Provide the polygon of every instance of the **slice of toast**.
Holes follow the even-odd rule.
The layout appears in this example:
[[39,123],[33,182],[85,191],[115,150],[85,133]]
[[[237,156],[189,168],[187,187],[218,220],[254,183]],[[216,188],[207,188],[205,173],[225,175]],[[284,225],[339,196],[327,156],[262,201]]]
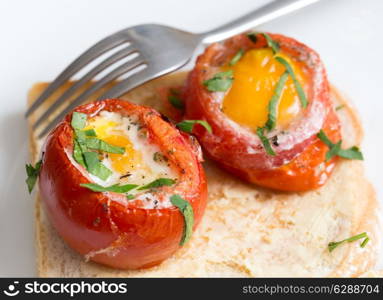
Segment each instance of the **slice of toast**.
[[[379,242],[377,210],[377,202],[373,188],[364,176],[362,161],[340,160],[328,182],[320,189],[303,193],[282,193],[264,189],[243,182],[221,170],[212,161],[205,161],[204,166],[207,174],[209,194],[207,209],[201,224],[189,243],[160,265],[149,269],[130,271],[113,269],[89,262],[68,247],[61,239],[50,224],[45,214],[38,193],[36,199],[36,219],[37,275],[45,277],[259,277],[298,277],[358,276],[370,270],[376,263]],[[149,105],[162,112],[158,89],[165,87],[180,86],[185,79],[186,73],[179,73],[157,79],[134,90],[121,98],[137,103]],[[363,134],[359,120],[353,109],[340,95],[336,90],[332,88],[332,96],[337,105],[342,104],[343,108],[337,111],[343,124],[343,147],[360,144]],[[326,245],[332,241],[338,241],[366,231],[370,237],[370,241],[365,248],[360,248],[360,241],[344,244],[330,253]],[[30,130],[32,159],[36,161],[40,155],[41,140],[36,139],[35,133]],[[29,93],[29,106],[45,88],[48,83],[40,83],[33,86]],[[43,106],[30,119],[30,125],[47,106]],[[54,97],[65,91],[63,86]]]

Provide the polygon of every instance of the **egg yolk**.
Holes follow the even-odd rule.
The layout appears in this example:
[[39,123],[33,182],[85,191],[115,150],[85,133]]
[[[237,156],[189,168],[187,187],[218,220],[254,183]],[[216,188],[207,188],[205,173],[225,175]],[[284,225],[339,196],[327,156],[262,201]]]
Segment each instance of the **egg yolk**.
[[137,167],[142,161],[142,156],[140,152],[135,151],[131,142],[124,134],[122,131],[114,129],[119,124],[113,121],[100,118],[93,118],[88,121],[88,126],[84,129],[94,129],[98,138],[110,144],[115,146],[124,147],[126,151],[122,154],[109,153],[109,158],[111,162],[113,169],[121,174],[125,174],[131,171]]
[[[237,123],[255,130],[258,127],[263,127],[267,121],[268,113],[268,105],[274,93],[275,87],[280,77],[286,70],[284,66],[275,59],[271,49],[253,49],[247,51],[239,61],[232,67],[234,79],[231,87],[224,97],[222,111],[230,118]],[[301,109],[300,101],[293,82],[290,75],[283,89],[278,103],[277,116],[277,125],[280,129],[286,127],[291,121],[295,117],[300,113]],[[305,75],[299,63],[295,62],[286,55],[279,53],[277,54],[287,60],[292,68],[297,79],[304,89],[306,81]],[[226,67],[225,71],[229,70]]]

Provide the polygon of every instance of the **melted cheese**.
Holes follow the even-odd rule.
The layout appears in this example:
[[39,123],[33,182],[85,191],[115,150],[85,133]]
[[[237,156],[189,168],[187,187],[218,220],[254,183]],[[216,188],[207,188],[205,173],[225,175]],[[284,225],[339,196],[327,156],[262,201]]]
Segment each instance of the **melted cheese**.
[[[286,68],[273,57],[273,53],[271,49],[254,49],[246,52],[243,56],[233,67],[234,80],[230,89],[223,98],[223,112],[234,121],[255,130],[258,127],[264,126],[267,120],[268,110],[268,104],[274,92],[275,86]],[[277,114],[277,125],[280,129],[286,126],[300,113],[301,109],[300,101],[290,75],[280,96]],[[301,67],[287,56],[281,53],[279,55],[286,59],[292,67],[295,74],[299,82],[304,86],[306,79]]]

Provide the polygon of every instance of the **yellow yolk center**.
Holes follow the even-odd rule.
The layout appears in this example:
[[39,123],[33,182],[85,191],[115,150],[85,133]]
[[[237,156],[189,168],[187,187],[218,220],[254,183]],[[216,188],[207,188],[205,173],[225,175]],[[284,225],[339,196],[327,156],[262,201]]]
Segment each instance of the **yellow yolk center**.
[[[240,60],[232,67],[234,78],[232,86],[223,99],[223,112],[234,121],[255,130],[258,127],[264,126],[267,120],[268,112],[268,105],[274,93],[275,87],[280,77],[286,70],[284,66],[275,59],[271,49],[253,49],[246,52]],[[277,117],[277,126],[282,128],[288,125],[294,117],[298,115],[301,109],[300,101],[293,82],[289,75],[278,102]],[[298,80],[304,88],[306,81],[305,76],[300,66],[286,55],[277,53],[289,62]]]
[[142,160],[141,152],[135,151],[130,140],[125,136],[123,132],[115,128],[118,124],[113,121],[101,118],[96,118],[88,120],[88,126],[84,129],[94,129],[98,138],[112,145],[126,148],[124,154],[116,154],[110,153],[108,154],[111,162],[111,164],[114,170],[122,174],[125,174],[133,170],[137,164],[139,164]]

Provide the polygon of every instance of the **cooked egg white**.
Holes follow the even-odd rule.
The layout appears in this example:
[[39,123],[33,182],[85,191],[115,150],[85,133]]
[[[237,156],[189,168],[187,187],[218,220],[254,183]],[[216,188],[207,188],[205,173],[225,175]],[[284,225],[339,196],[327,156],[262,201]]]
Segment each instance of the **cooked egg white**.
[[91,174],[88,174],[94,182],[104,186],[109,186],[115,184],[130,184],[145,185],[159,178],[169,178],[176,179],[176,173],[170,167],[165,156],[161,152],[158,146],[148,142],[146,129],[138,122],[137,117],[133,116],[125,117],[118,113],[103,111],[98,115],[88,120],[86,129],[94,129],[98,138],[112,145],[126,148],[124,154],[102,153],[102,163],[114,173],[105,181]]

